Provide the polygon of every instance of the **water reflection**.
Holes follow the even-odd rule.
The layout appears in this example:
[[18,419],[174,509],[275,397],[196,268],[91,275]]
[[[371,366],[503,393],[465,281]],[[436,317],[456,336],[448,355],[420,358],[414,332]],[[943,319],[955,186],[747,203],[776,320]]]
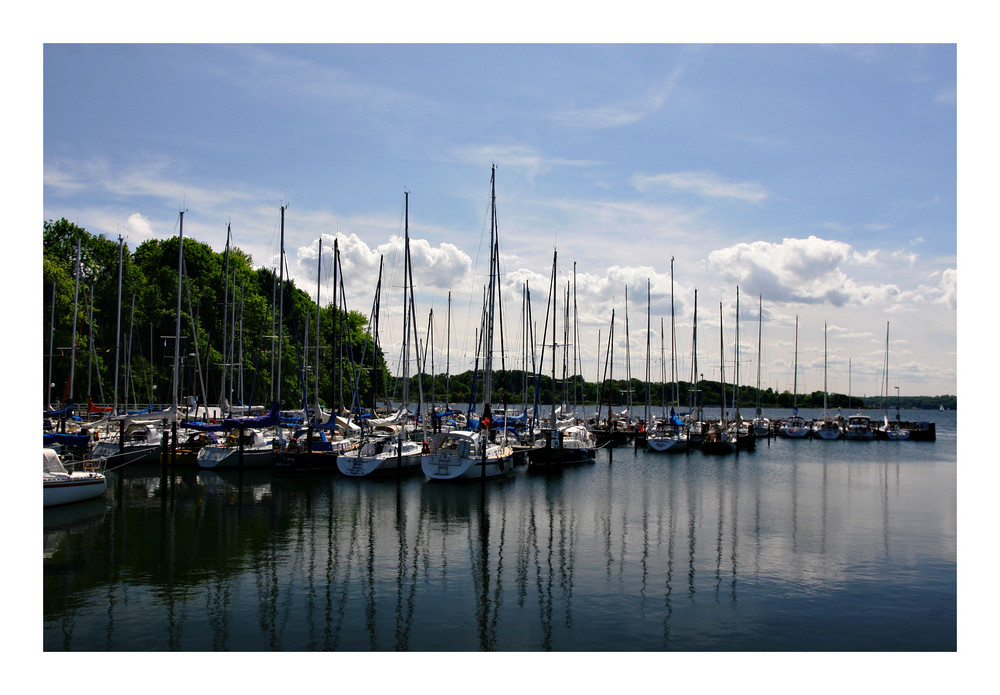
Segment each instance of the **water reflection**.
[[[435,485],[416,478],[374,480],[321,477],[274,477],[269,471],[163,471],[156,465],[127,467],[113,475],[107,499],[45,512],[43,551],[45,650],[584,650],[846,648],[862,634],[874,645],[894,634],[894,643],[929,648],[914,638],[929,612],[909,608],[929,600],[939,621],[935,633],[947,643],[954,574],[953,466],[912,463],[913,449],[879,447],[879,443],[824,446],[781,441],[726,460],[691,454],[665,457],[624,450],[599,454],[595,465],[529,476],[521,469],[512,478],[489,484]],[[859,461],[864,452],[884,459]]]

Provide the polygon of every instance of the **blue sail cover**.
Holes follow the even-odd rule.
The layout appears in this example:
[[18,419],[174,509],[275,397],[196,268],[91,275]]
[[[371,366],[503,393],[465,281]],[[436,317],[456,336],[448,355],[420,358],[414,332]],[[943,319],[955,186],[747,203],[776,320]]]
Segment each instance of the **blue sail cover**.
[[68,447],[85,447],[89,445],[91,439],[89,435],[52,433],[45,433],[43,436],[43,446],[51,448],[53,444],[61,444]]
[[214,423],[207,423],[196,421],[182,421],[178,426],[199,431],[220,431],[244,428],[260,428],[274,426],[279,423],[280,411],[278,405],[274,404],[269,412],[265,415],[241,418],[226,418]]
[[676,414],[671,414],[671,420],[672,424],[679,426],[685,426],[684,421],[679,418]]
[[75,404],[70,403],[64,407],[56,410],[43,412],[43,416],[47,418],[67,416],[71,415]]

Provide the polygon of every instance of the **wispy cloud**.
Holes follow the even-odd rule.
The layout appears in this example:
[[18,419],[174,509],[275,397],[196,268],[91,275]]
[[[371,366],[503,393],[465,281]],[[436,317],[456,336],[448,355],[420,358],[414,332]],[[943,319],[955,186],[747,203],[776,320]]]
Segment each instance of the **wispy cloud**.
[[564,109],[554,114],[551,118],[562,125],[584,129],[601,129],[621,127],[643,120],[661,109],[673,91],[683,70],[679,66],[662,82],[635,97],[597,106]]
[[730,182],[711,172],[694,171],[650,175],[642,174],[634,174],[630,182],[640,193],[659,188],[665,188],[693,193],[708,197],[727,198],[752,202],[762,202],[771,196],[765,187],[755,182]]

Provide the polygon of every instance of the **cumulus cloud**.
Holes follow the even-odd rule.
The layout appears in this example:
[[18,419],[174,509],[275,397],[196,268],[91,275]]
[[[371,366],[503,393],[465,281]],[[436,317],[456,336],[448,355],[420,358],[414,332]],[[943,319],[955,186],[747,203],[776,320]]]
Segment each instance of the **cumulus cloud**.
[[632,177],[632,185],[641,192],[659,188],[667,188],[680,191],[690,192],[707,197],[728,198],[750,202],[761,202],[769,197],[768,191],[762,186],[754,182],[734,182],[728,181],[711,172],[695,171],[686,171],[652,175],[636,174]]
[[899,287],[889,284],[863,284],[852,279],[845,270],[853,263],[869,263],[875,257],[870,254],[857,254],[848,243],[810,236],[806,239],[785,238],[780,244],[763,241],[739,244],[712,252],[709,256],[709,265],[725,279],[776,301],[790,301],[811,304],[828,303],[838,307],[852,302],[865,305],[887,301],[900,295]]

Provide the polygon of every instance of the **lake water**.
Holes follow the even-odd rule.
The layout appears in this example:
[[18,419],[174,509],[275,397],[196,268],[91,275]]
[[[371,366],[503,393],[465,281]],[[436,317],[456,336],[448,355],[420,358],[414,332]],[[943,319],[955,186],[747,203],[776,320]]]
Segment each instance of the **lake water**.
[[956,413],[904,410],[903,419],[937,422],[937,442],[759,441],[756,451],[723,457],[650,453],[630,447],[600,450],[594,463],[543,475],[519,466],[509,479],[459,484],[431,483],[420,476],[382,480],[284,476],[266,471],[224,474],[192,470],[164,476],[157,465],[132,465],[110,472],[107,498],[44,512],[43,650],[420,651],[954,651],[957,647],[957,575]]

